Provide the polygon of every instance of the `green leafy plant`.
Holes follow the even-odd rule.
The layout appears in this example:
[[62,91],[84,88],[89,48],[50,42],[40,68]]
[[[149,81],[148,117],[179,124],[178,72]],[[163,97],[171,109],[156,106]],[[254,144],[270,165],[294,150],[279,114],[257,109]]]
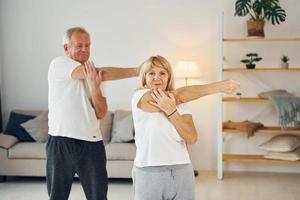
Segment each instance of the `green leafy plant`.
[[288,63],[289,59],[289,57],[285,55],[284,54],[281,58],[281,61],[284,63]]
[[255,66],[254,62],[257,62],[263,59],[257,55],[259,54],[255,53],[249,53],[245,55],[247,56],[245,57],[249,57],[249,59],[244,59],[240,61],[243,63],[245,63],[247,68],[254,68]]
[[279,24],[282,22],[284,22],[286,18],[286,14],[284,9],[280,6],[280,4],[279,0],[237,0],[235,4],[235,16],[243,16],[250,15],[250,20],[254,21],[259,20],[263,20],[265,19],[269,21],[274,25]]

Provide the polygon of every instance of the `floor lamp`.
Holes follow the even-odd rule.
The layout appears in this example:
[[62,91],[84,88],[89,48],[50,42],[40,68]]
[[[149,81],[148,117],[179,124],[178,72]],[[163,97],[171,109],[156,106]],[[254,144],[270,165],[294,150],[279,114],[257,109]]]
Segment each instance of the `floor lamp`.
[[[181,60],[183,61],[178,61],[175,66],[174,71],[174,77],[179,79],[181,78],[185,80],[185,86],[188,86],[188,79],[195,79],[200,77],[201,75],[200,69],[196,63],[197,62],[191,61],[186,61]],[[198,171],[196,170],[194,170],[194,175],[196,176],[198,175]]]

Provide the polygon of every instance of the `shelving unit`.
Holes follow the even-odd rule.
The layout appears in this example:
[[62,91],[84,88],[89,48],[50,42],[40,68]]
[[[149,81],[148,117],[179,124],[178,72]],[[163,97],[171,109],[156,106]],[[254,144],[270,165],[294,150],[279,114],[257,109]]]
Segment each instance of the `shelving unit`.
[[[300,130],[298,129],[281,129],[281,127],[263,127],[265,128],[261,128],[258,132],[257,130],[256,134],[274,134],[281,133],[285,132],[284,133],[300,135]],[[243,133],[244,135],[244,133],[238,130],[234,129],[223,128],[223,133],[234,133],[238,134]]]
[[261,155],[255,155],[233,154],[223,154],[223,161],[226,162],[230,162],[247,163],[265,163],[274,164],[283,163],[296,164],[300,164],[300,161],[296,161],[278,160],[266,159]]
[[272,102],[268,99],[266,99],[255,97],[244,97],[240,98],[230,97],[223,97],[222,100],[224,102],[233,102],[248,103],[270,103]]
[[[218,102],[217,111],[218,112],[217,119],[217,175],[218,179],[223,179],[223,162],[230,163],[257,163],[280,164],[300,164],[300,161],[292,161],[276,160],[266,159],[261,155],[237,154],[227,154],[223,153],[223,140],[224,134],[230,133],[237,134],[246,134],[236,130],[230,129],[223,129],[222,124],[224,117],[223,108],[223,104],[232,103],[249,103],[271,105],[271,101],[269,99],[265,99],[256,97],[244,97],[240,98],[230,97],[225,97],[221,93],[217,100]],[[223,38],[223,13],[220,17],[219,35],[217,49],[218,47],[217,64],[217,76],[218,80],[223,80],[223,73],[268,73],[272,72],[281,73],[296,73],[300,72],[300,66],[294,66],[287,69],[282,69],[278,67],[264,67],[260,66],[255,69],[247,69],[243,67],[228,67],[224,68],[223,57],[223,47],[224,43],[233,42],[277,42],[300,42],[300,37],[288,38],[289,37],[277,38]],[[296,129],[287,129],[283,130],[279,127],[265,127],[256,132],[256,134],[278,134],[284,132],[284,133],[295,134],[300,135],[300,130]]]
[[[275,68],[269,68],[261,67],[258,69],[254,69],[238,68],[229,68],[223,69],[223,72],[240,72],[247,73],[264,72],[300,72],[300,67],[291,67],[287,69]],[[299,40],[300,42],[300,37]]]
[[223,38],[223,41],[226,42],[299,42],[300,40],[300,38],[296,37],[295,38],[291,38],[285,37],[287,38]]

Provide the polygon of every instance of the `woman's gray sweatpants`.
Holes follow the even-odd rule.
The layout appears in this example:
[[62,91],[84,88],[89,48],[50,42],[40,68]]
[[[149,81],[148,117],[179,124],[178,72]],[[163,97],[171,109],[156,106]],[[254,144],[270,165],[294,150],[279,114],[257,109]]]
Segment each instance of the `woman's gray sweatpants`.
[[47,187],[50,200],[66,200],[68,199],[75,173],[78,175],[87,200],[107,200],[107,183],[108,185],[106,166],[106,158],[105,149],[102,141],[96,142],[91,142],[69,138],[56,136],[50,136],[46,146],[47,162]]
[[134,166],[132,173],[133,177],[134,193],[134,200],[195,200],[195,184],[194,177],[193,168],[191,164],[182,164],[180,165],[163,166],[151,167],[145,167],[139,168]]

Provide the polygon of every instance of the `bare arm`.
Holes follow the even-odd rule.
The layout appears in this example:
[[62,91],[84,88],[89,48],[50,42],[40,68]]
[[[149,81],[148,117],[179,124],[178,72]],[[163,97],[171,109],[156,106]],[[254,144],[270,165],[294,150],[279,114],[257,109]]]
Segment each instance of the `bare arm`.
[[99,68],[103,70],[103,80],[105,81],[112,80],[116,80],[128,78],[138,76],[139,74],[139,67],[135,68],[127,68],[109,67],[102,67],[104,68]]
[[197,132],[193,122],[192,115],[181,115],[177,112],[176,112],[169,117],[169,118],[172,123],[175,127],[177,131],[180,135],[185,141],[185,142],[189,144],[193,144],[197,142],[197,138],[198,138]]
[[102,75],[100,70],[98,73],[93,63],[91,62],[87,62],[84,67],[83,70],[84,75],[88,85],[91,95],[91,103],[95,111],[95,116],[96,114],[97,119],[102,119],[105,115],[107,111],[107,104],[106,99],[102,94],[100,87]]
[[239,82],[232,80],[224,80],[226,81],[221,81],[203,85],[196,85],[179,88],[177,89],[173,92],[176,97],[176,100],[177,104],[183,103],[198,99],[198,98],[209,95],[217,93],[225,93],[230,94],[234,92],[239,86]]
[[91,93],[91,101],[93,108],[94,108],[97,119],[102,119],[105,115],[107,111],[107,104],[106,99],[102,94],[100,90],[92,92]]
[[[232,80],[224,80],[226,81],[221,81],[213,83],[202,85],[196,85],[179,88],[171,92],[172,93],[174,94],[176,101],[176,105],[183,103],[191,101],[205,96],[221,92],[224,93],[233,93],[239,86],[239,82]],[[138,107],[147,112],[156,112],[161,111],[159,108],[154,106],[149,103],[154,100],[153,99],[153,94],[150,90],[149,92],[145,93],[143,97],[141,99],[138,104]]]
[[[109,67],[98,67],[96,68],[97,72],[102,71],[102,81],[115,80],[117,80],[127,78],[134,77],[139,75],[139,67],[133,68],[127,68]],[[73,79],[83,79],[85,78],[84,73],[83,71],[84,67],[83,65],[79,65],[73,70],[72,75],[71,75]]]

